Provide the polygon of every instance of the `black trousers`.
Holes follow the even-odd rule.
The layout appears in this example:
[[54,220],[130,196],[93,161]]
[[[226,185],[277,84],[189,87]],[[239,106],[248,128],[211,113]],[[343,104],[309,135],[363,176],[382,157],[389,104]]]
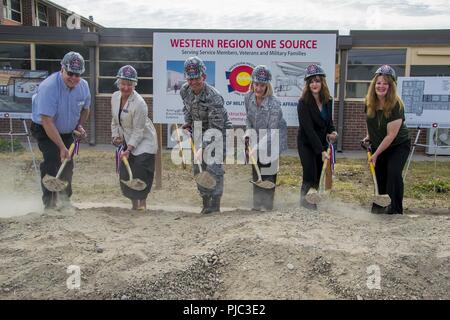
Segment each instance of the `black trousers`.
[[302,166],[303,170],[303,177],[301,191],[302,189],[302,195],[306,195],[310,188],[318,189],[323,163],[322,158],[322,154],[315,154],[311,147],[302,144],[298,146],[298,151]]
[[[134,190],[122,183],[120,183],[121,190],[123,195],[128,198],[132,200],[145,200],[151,190],[152,185],[154,177],[155,165],[155,154],[144,153],[137,156],[130,154],[129,159],[128,159],[133,176],[134,179],[139,179],[146,183],[146,188],[141,191]],[[120,179],[128,181],[129,177],[128,172],[122,161],[119,168],[119,173]]]
[[[61,165],[60,152],[58,147],[47,135],[44,128],[40,125],[32,122],[30,130],[33,137],[37,140],[39,148],[43,156],[43,161],[40,165],[41,179],[47,174],[55,177]],[[63,191],[69,199],[72,194],[72,186],[71,186],[74,164],[72,159],[66,165],[60,177],[63,180],[68,182],[68,187]],[[56,206],[57,196],[57,192],[52,192],[45,188],[41,181],[41,185],[43,193],[42,199],[45,207],[48,208],[52,208]],[[68,149],[74,140],[72,134],[60,134],[61,138]]]
[[[253,208],[259,210],[263,209],[268,210],[273,210],[273,206],[275,193],[275,188],[271,189],[267,189],[261,188],[253,184]],[[263,172],[261,172],[261,177],[263,181],[267,180],[273,182],[275,185],[276,183],[277,174],[269,175],[263,175]],[[253,165],[252,168],[252,175],[253,181],[258,181],[258,175]],[[270,168],[271,164],[261,164],[259,161],[257,162],[260,172],[262,168]],[[273,166],[278,164],[272,164]]]
[[377,159],[375,169],[379,191],[380,194],[388,194],[391,199],[391,209],[392,213],[403,214],[403,204],[404,184],[402,176],[402,172],[407,160],[410,150],[410,140],[398,145],[390,147],[380,154]]

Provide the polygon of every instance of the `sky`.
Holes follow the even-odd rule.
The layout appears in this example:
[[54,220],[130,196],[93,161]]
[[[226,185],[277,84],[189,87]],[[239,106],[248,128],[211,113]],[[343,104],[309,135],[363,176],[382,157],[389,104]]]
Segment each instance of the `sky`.
[[355,0],[330,0],[318,1],[286,0],[176,0],[132,0],[125,4],[123,0],[54,0],[52,1],[85,17],[93,16],[95,22],[107,27],[145,28],[218,29],[254,29],[277,30],[338,30],[341,35],[349,34],[349,30],[440,29],[450,29],[450,0],[381,0],[377,1]]

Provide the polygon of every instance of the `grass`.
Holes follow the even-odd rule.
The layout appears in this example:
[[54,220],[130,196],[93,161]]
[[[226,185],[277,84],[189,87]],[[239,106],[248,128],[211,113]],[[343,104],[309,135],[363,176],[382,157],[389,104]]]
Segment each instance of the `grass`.
[[[6,153],[11,151],[11,139],[7,138],[9,139],[0,138],[0,153]],[[15,151],[19,152],[24,150],[23,146],[22,145],[18,139],[13,139],[12,143],[14,151]]]

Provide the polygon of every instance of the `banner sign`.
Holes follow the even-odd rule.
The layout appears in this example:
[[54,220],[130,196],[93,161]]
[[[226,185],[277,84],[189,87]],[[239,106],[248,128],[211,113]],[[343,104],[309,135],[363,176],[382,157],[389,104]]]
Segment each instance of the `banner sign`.
[[334,90],[336,46],[336,34],[271,34],[219,33],[154,33],[153,62],[153,101],[154,123],[185,123],[182,110],[183,106],[179,91],[184,82],[183,66],[186,59],[196,55],[206,63],[206,82],[215,87],[223,96],[230,120],[236,125],[244,125],[246,116],[244,104],[244,95],[248,91],[252,72],[254,67],[261,64],[266,65],[272,72],[272,84],[275,94],[282,103],[283,115],[289,126],[298,126],[297,104],[303,89],[305,72],[307,66],[313,63],[319,64],[325,71],[330,93],[334,97]]

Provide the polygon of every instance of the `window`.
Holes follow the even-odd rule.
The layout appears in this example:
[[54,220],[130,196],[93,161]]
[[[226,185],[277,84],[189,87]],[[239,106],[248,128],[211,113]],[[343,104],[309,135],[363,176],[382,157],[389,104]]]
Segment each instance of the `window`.
[[448,65],[411,65],[410,74],[410,76],[450,76],[450,66]]
[[406,54],[406,49],[354,49],[349,50],[347,71],[346,92],[346,98],[364,98],[367,92],[370,83],[376,70],[383,64],[387,64],[393,67],[397,74],[397,76],[404,76],[405,72]]
[[8,19],[13,20],[17,22],[22,23],[22,14],[21,1],[19,0],[3,0],[3,16]]
[[112,93],[117,90],[115,84],[117,71],[123,66],[128,64],[133,66],[137,70],[139,80],[135,90],[142,94],[153,94],[152,61],[152,47],[100,47],[99,52],[99,83],[98,87],[99,93]]
[[36,13],[37,25],[40,26],[48,26],[48,16],[47,7],[44,5],[40,3],[37,3],[36,8]]
[[85,60],[85,72],[82,76],[85,80],[89,82],[90,77],[89,50],[88,48],[75,45],[63,45],[35,44],[36,54],[36,70],[46,70],[51,74],[61,70],[61,61],[65,54],[71,51],[77,52],[81,54]]
[[31,70],[31,65],[30,44],[12,44],[0,43],[0,69],[4,70],[13,69],[22,69]]

